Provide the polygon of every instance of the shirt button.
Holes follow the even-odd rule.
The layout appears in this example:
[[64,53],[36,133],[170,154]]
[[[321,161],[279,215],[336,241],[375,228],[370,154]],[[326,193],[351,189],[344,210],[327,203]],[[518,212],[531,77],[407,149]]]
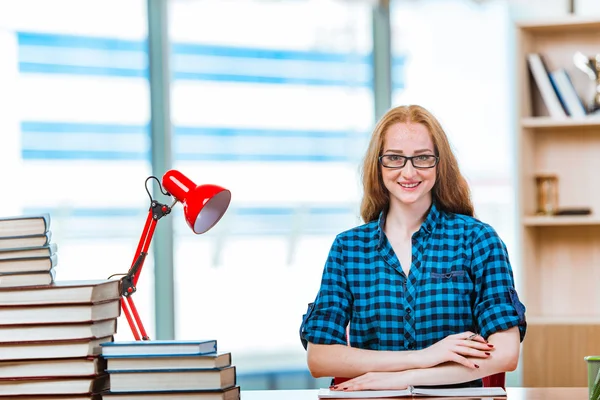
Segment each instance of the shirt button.
[[408,343],[408,348],[409,350],[413,350],[415,347],[416,346],[412,343],[410,343],[409,345]]
[[412,310],[411,309],[407,307],[405,310],[405,311],[407,314],[411,314]]

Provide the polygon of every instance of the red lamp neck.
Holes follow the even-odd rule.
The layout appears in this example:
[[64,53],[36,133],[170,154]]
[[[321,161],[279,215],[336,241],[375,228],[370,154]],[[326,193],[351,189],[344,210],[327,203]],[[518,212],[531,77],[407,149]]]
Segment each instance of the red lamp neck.
[[192,190],[196,188],[196,184],[180,172],[176,170],[168,170],[164,175],[162,179],[162,183],[164,188],[176,199],[181,202],[187,197]]

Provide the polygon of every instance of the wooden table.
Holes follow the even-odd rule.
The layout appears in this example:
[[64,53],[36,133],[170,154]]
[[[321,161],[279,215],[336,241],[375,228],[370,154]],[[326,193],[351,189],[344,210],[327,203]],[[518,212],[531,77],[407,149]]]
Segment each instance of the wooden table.
[[[507,393],[507,397],[502,397],[499,399],[520,400],[588,400],[588,391],[587,387],[564,388],[522,388],[510,387],[506,389]],[[317,396],[318,390],[261,390],[253,391],[242,391],[241,396],[242,400],[315,400],[319,398]],[[441,400],[442,398],[436,397],[420,397],[423,399],[436,399]],[[466,399],[475,400],[474,398],[461,398],[453,397],[452,400]],[[491,400],[491,397],[486,397],[481,400]]]

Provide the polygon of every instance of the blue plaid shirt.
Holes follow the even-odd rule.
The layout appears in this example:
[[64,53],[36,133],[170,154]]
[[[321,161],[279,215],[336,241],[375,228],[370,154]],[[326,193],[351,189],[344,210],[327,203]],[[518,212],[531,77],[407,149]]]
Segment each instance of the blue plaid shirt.
[[310,304],[300,329],[301,338],[306,348],[306,341],[317,344],[346,344],[346,327],[349,323],[350,342],[353,347],[376,350],[404,350],[423,349],[450,335],[466,331],[477,332],[485,338],[496,332],[519,326],[522,341],[526,332],[525,310],[516,293],[506,247],[492,227],[471,217],[442,211],[434,203],[420,229],[412,237],[412,264],[407,278],[383,230],[386,214],[382,213],[378,221],[374,221],[339,234],[332,245],[324,270],[320,289],[315,302]]

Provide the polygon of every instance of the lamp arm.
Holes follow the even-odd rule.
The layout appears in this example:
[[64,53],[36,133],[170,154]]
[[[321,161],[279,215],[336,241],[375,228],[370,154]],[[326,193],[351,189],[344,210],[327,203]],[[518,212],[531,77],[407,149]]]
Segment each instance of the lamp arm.
[[141,235],[132,265],[127,273],[121,279],[121,293],[122,297],[121,304],[124,313],[136,340],[148,340],[149,338],[146,332],[133,300],[130,296],[138,290],[136,286],[153,237],[158,220],[164,216],[170,214],[172,206],[165,205],[153,200],[152,200],[144,228]]

